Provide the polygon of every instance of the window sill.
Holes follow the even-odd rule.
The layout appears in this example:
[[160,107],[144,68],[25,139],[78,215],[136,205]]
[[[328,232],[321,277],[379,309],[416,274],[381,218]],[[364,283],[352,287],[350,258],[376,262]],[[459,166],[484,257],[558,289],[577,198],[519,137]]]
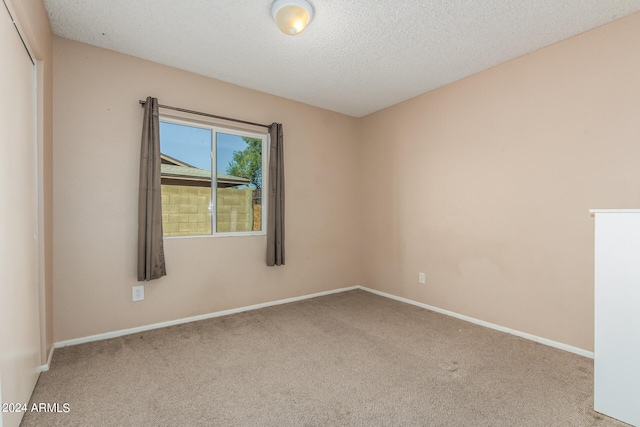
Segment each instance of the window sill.
[[167,240],[180,239],[203,238],[231,237],[236,237],[259,236],[266,236],[266,231],[257,231],[255,232],[235,232],[219,233],[208,235],[183,236],[164,236],[163,239]]

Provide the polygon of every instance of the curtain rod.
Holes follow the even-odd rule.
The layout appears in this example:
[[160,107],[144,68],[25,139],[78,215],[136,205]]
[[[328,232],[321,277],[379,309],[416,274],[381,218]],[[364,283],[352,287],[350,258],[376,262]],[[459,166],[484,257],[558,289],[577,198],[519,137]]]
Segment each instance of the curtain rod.
[[[207,113],[190,110],[177,107],[170,106],[158,104],[158,107],[161,108],[173,110],[181,112],[199,115],[214,118],[221,119],[229,121],[262,127],[270,128],[270,125],[268,125],[246,121]],[[139,102],[143,107],[147,102],[143,100],[139,100]]]

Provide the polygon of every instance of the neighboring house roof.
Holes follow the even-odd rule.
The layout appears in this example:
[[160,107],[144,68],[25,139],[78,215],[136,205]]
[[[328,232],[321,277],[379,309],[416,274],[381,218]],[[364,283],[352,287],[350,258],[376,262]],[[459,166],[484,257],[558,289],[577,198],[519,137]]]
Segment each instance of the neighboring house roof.
[[[198,168],[161,153],[161,179],[166,183],[170,183],[176,185],[182,184],[186,185],[211,186],[211,171]],[[245,178],[232,175],[217,173],[217,183],[218,187],[227,187],[241,185],[248,185],[251,181]]]
[[189,167],[194,168],[196,167],[192,165],[175,158],[174,158],[163,153],[161,153],[161,163],[164,164],[168,164]]

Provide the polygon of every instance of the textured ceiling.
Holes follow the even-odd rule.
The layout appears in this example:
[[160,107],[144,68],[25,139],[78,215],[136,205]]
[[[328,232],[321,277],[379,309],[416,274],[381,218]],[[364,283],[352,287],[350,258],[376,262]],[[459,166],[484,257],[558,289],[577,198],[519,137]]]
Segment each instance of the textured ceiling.
[[294,37],[281,33],[270,17],[271,0],[44,0],[54,33],[59,36],[165,64],[265,92],[357,117],[365,115],[633,13],[640,11],[640,0],[310,0],[315,12],[314,20],[304,32]]

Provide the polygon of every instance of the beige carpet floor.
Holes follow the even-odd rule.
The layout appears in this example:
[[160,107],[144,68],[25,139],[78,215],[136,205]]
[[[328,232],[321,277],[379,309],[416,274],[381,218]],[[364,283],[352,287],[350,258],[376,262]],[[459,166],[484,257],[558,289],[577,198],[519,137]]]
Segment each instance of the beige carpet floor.
[[357,290],[96,342],[56,349],[50,371],[42,373],[30,403],[69,403],[69,413],[27,412],[22,426],[427,426],[619,426],[626,425],[593,411],[593,360],[362,291]]

